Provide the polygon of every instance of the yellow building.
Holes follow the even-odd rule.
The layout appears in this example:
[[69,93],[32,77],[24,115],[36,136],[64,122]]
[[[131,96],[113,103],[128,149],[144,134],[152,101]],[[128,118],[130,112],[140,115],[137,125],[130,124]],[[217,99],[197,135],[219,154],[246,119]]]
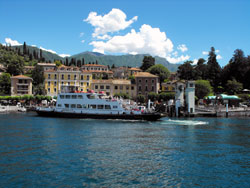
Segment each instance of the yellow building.
[[96,92],[104,91],[107,95],[112,96],[114,96],[114,94],[126,93],[127,94],[132,98],[135,98],[136,96],[136,86],[135,84],[131,84],[131,81],[129,80],[124,80],[120,79],[114,80],[108,79],[110,80],[93,80],[92,83],[92,90],[94,90]]
[[175,82],[173,81],[169,81],[171,82],[162,83],[162,92],[175,92]]
[[57,96],[58,92],[59,94],[62,86],[75,86],[76,90],[85,92],[91,89],[92,77],[92,76],[91,72],[84,70],[82,70],[77,67],[71,67],[62,65],[56,69],[52,69],[44,71],[45,79],[45,88],[47,92],[47,95],[52,96]]

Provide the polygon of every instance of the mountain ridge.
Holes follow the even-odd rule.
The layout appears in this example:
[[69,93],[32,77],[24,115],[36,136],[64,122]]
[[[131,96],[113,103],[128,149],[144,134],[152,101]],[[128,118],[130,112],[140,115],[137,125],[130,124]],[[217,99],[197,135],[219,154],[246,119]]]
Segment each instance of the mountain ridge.
[[[96,61],[100,64],[112,66],[113,64],[117,67],[121,66],[140,67],[142,63],[144,56],[149,56],[149,54],[140,54],[134,55],[130,54],[120,55],[107,55],[96,52],[85,51],[68,57],[62,57],[57,54],[44,50],[42,50],[42,55],[45,59],[46,62],[52,62],[56,60],[62,61],[65,64],[67,58],[69,63],[73,57],[76,61],[84,59],[85,64],[91,63]],[[177,71],[178,67],[181,64],[175,64],[169,63],[166,59],[161,57],[155,56],[155,63],[157,64],[161,64],[168,68],[170,70],[169,71],[173,72]],[[27,45],[26,46],[29,51],[29,52],[33,54],[33,50],[34,51],[39,54],[40,49],[36,47]],[[12,48],[16,49],[20,48],[21,53],[23,49],[23,45],[19,45],[21,46],[12,46]]]

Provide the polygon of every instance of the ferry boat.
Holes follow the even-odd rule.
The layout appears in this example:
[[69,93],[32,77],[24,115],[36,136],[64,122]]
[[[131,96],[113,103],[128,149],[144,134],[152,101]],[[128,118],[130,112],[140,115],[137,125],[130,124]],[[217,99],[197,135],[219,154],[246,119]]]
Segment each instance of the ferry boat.
[[93,93],[70,92],[66,93],[60,93],[57,98],[56,107],[37,107],[36,111],[39,116],[53,117],[74,118],[81,118],[104,119],[112,119],[135,120],[142,120],[155,121],[161,118],[162,116],[161,114],[147,109],[143,110],[139,110],[137,106],[127,103],[122,99],[114,99],[105,95],[102,93]]

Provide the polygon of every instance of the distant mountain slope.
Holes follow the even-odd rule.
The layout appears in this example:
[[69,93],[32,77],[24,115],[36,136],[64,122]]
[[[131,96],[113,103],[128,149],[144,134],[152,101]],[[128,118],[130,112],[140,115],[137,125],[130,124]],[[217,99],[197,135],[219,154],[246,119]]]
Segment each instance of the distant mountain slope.
[[[113,64],[117,67],[119,66],[123,66],[140,67],[142,63],[144,56],[148,56],[148,54],[128,55],[121,55],[117,56],[111,55],[105,55],[98,53],[97,54],[92,52],[86,52],[78,54],[77,54],[70,57],[69,58],[68,56],[69,62],[71,58],[79,59],[80,61],[83,57],[85,62],[86,63],[99,61],[97,62],[100,64],[112,66]],[[159,57],[155,56],[156,64],[161,64],[168,68],[171,72],[176,72],[179,65],[177,64],[171,64],[164,58]]]
[[[78,54],[67,57],[69,61],[73,58],[76,60],[82,60],[82,58],[84,58],[85,64],[90,62],[94,62],[98,61],[99,64],[108,65],[111,67],[114,64],[116,67],[121,66],[140,67],[142,63],[144,56],[148,56],[149,54],[128,55],[116,55],[118,56],[112,55],[105,55],[100,53],[94,52],[90,52],[86,51],[88,52],[83,52]],[[168,68],[171,72],[176,72],[179,65],[180,64],[171,64],[164,58],[159,57],[155,56],[156,64],[161,64]],[[65,63],[66,59],[56,54],[46,51],[42,50],[42,54],[45,59],[46,62],[52,62],[55,60],[61,60]],[[39,53],[40,49],[36,47],[30,46],[27,45],[27,48],[31,54],[34,50],[37,53]],[[23,48],[22,44],[21,46],[14,46],[11,48],[20,48],[21,53],[23,49]]]

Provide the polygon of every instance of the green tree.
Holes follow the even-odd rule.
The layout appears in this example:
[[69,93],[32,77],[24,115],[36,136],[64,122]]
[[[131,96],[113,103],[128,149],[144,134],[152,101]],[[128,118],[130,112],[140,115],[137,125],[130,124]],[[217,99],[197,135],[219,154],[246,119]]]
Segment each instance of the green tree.
[[186,62],[183,63],[185,64],[180,65],[178,68],[177,72],[180,79],[187,80],[195,80],[195,71],[192,65],[190,65],[194,62],[190,61],[186,61]]
[[197,64],[194,69],[195,71],[195,80],[199,80],[200,79],[205,80],[207,76],[206,77],[207,73],[207,65],[204,63],[206,62],[205,59],[201,58],[200,58],[197,63]]
[[216,92],[221,83],[221,76],[222,70],[220,66],[217,61],[215,52],[215,48],[213,47],[211,47],[211,51],[209,52],[207,66],[207,73],[208,79],[210,82],[215,91]]
[[132,75],[127,78],[130,80],[131,80],[131,84],[135,84],[135,77],[136,76]]
[[203,99],[204,97],[209,95],[212,94],[212,88],[209,81],[207,80],[197,80],[195,83],[195,94],[198,98],[199,99]]
[[154,58],[151,56],[144,56],[143,62],[140,68],[141,70],[145,71],[151,67],[151,66],[155,65],[155,58]]
[[142,103],[146,102],[145,101],[145,96],[143,95],[137,95],[136,100],[137,98],[137,102]]
[[43,68],[40,66],[36,65],[33,71],[32,72],[33,85],[36,86],[40,85],[38,84],[43,84],[45,79],[44,74]]
[[56,65],[58,67],[62,65],[62,62],[58,60],[54,61],[54,62]]
[[11,85],[11,81],[10,77],[11,77],[9,73],[2,73],[0,76],[0,94],[3,95],[9,95],[10,93]]
[[7,69],[6,70],[7,73],[10,73],[10,75],[18,75],[23,73],[24,63],[24,58],[15,54],[12,52],[13,53],[4,54],[3,58],[4,64]]
[[150,92],[149,94],[148,92],[148,99],[150,99],[152,101],[157,101],[159,96],[158,95],[158,94],[154,92]]
[[26,55],[27,53],[27,49],[26,42],[24,42],[23,47],[23,54]]
[[232,80],[228,80],[226,85],[226,89],[228,94],[233,94],[233,95],[241,92],[243,88],[243,84],[239,82],[238,82],[234,79]]
[[166,67],[161,64],[159,64],[151,66],[148,70],[147,68],[147,72],[151,72],[150,73],[158,76],[159,78],[160,84],[160,86],[163,81],[164,83],[164,80],[169,78],[170,74],[170,72]]

